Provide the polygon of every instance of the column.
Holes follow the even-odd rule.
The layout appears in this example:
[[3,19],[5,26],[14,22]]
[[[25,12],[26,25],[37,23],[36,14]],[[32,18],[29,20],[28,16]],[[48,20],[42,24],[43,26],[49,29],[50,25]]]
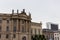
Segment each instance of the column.
[[31,22],[29,20],[29,33],[31,33]]
[[13,19],[11,19],[11,27],[10,31],[11,29],[10,37],[11,39],[10,40],[14,39],[13,38]]
[[26,27],[26,31],[27,33],[27,28],[28,28],[27,24],[27,20],[25,25]]

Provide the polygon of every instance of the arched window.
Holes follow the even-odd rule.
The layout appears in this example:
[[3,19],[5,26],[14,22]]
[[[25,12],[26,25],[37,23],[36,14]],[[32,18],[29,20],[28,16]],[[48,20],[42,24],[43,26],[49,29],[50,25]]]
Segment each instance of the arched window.
[[26,40],[26,39],[25,35],[23,38],[22,36],[22,40]]

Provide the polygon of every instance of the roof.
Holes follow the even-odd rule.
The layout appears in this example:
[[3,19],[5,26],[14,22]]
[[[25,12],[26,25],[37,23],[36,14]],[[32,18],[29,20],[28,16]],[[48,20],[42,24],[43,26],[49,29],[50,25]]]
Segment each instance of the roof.
[[47,32],[60,32],[60,30],[55,30],[47,29],[43,29],[43,33],[44,31]]
[[31,22],[31,25],[34,26],[41,26],[41,23],[33,22]]

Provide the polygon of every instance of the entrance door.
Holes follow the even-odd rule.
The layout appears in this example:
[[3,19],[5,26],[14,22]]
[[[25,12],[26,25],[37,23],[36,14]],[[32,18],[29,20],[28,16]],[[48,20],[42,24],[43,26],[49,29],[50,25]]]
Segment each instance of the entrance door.
[[26,40],[26,39],[25,35],[23,38],[22,36],[22,40]]

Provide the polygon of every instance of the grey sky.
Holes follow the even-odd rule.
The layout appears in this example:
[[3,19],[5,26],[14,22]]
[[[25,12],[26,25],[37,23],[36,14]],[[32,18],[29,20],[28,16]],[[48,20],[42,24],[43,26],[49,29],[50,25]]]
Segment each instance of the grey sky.
[[60,24],[60,0],[0,0],[0,13],[3,13],[1,12],[5,13],[9,13],[10,12],[11,14],[11,10],[14,9],[16,13],[17,8],[18,9],[19,9],[21,13],[22,9],[24,9],[25,7],[27,14],[29,11],[32,15],[32,21],[37,22],[38,22],[42,21],[43,23],[43,28],[46,28],[46,22],[51,22],[55,23]]

